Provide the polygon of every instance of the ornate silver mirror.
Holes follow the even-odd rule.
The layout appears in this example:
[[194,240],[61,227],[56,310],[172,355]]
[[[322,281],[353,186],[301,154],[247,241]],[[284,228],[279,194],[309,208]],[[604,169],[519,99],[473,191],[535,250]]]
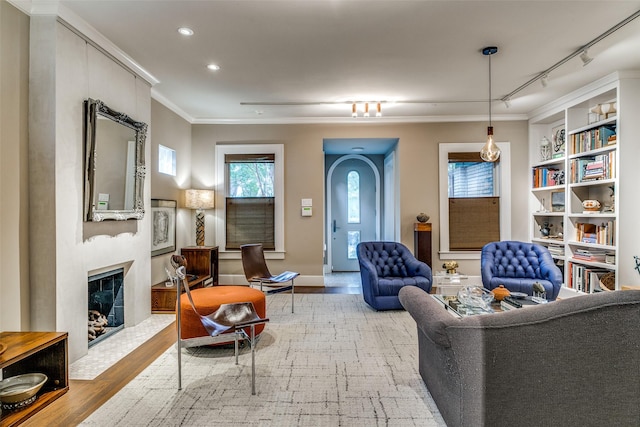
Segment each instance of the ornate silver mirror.
[[142,219],[144,215],[144,202],[143,191],[145,170],[144,155],[144,147],[146,138],[147,124],[135,121],[126,115],[112,110],[99,100],[88,99],[85,103],[85,120],[84,125],[85,135],[85,177],[84,200],[86,221]]

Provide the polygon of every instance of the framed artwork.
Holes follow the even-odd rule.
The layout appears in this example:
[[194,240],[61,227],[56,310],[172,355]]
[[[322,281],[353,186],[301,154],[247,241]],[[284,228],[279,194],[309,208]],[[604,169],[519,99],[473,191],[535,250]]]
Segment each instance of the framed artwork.
[[565,191],[553,191],[551,194],[551,212],[565,212]]
[[176,212],[177,202],[174,200],[151,199],[151,206],[152,231],[151,236],[151,257],[176,251]]
[[566,140],[565,133],[565,128],[564,124],[552,128],[552,157],[557,158],[564,157],[565,153],[565,138]]

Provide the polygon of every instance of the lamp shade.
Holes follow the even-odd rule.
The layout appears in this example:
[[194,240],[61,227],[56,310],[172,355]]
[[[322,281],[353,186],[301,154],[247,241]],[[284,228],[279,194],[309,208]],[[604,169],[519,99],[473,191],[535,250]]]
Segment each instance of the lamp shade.
[[214,208],[214,190],[206,190],[188,189],[185,193],[185,207],[191,209],[210,209]]

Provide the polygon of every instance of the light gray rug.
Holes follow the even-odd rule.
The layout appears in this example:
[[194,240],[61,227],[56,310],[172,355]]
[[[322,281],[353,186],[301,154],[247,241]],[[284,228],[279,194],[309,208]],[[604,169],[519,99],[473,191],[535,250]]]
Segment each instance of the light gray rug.
[[251,357],[248,349],[242,349],[239,366],[234,365],[233,349],[201,348],[183,350],[183,390],[177,391],[177,355],[175,346],[171,348],[86,420],[81,425],[104,426],[120,425],[135,426],[232,426],[242,425],[263,426],[446,426],[418,373],[416,325],[405,311],[375,312],[364,303],[361,295],[321,294],[296,294],[296,314],[290,314],[290,294],[267,296],[267,314],[270,320],[257,347],[256,362],[256,396],[251,395]]

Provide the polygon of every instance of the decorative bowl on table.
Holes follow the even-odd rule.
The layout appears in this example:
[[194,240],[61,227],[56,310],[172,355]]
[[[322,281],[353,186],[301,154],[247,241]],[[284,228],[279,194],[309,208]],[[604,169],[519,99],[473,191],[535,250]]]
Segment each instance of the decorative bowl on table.
[[491,309],[490,305],[493,300],[493,294],[489,291],[477,286],[467,286],[469,287],[464,287],[459,290],[457,295],[460,303],[468,307],[489,311]]
[[7,345],[3,344],[5,343],[0,342],[0,355],[7,349]]
[[0,381],[0,402],[3,410],[12,410],[21,409],[31,404],[36,400],[38,391],[41,389],[48,379],[46,375],[41,373],[30,373],[11,377]]

